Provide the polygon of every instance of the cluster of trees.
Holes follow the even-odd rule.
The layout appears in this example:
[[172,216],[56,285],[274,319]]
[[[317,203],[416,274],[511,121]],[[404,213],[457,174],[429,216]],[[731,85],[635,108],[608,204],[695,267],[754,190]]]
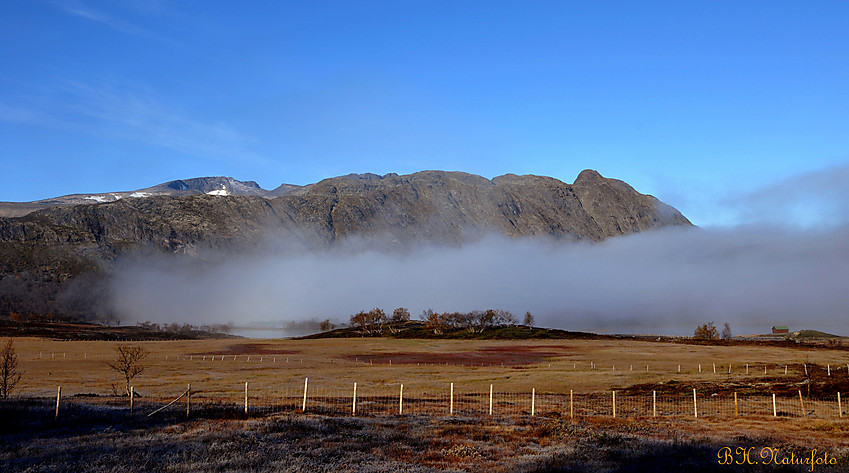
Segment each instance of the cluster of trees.
[[725,322],[721,334],[712,321],[698,326],[697,327],[694,332],[694,338],[701,340],[717,340],[721,338],[723,340],[732,340],[732,332],[730,324]]
[[442,334],[445,330],[462,328],[474,333],[479,333],[491,327],[507,325],[515,325],[519,323],[514,315],[508,311],[495,309],[479,310],[468,312],[449,312],[439,313],[435,312],[430,309],[426,309],[420,317],[425,323],[427,328],[437,334]]
[[385,329],[395,334],[399,329],[400,325],[410,320],[410,315],[409,310],[403,307],[399,307],[394,310],[391,316],[387,316],[385,312],[379,308],[375,308],[369,311],[361,311],[350,316],[350,325],[357,328],[362,332],[369,335],[376,334],[382,334]]
[[[465,329],[473,333],[480,333],[488,328],[509,325],[518,325],[518,319],[509,311],[496,309],[478,310],[467,312],[435,312],[431,309],[426,309],[418,316],[425,324],[426,329],[431,330],[436,334],[441,334],[448,330]],[[381,334],[385,331],[392,333],[397,333],[403,324],[411,319],[409,310],[403,307],[398,307],[389,317],[381,308],[375,308],[369,311],[361,311],[350,316],[350,325],[357,328],[366,335]],[[524,316],[523,324],[530,327],[535,323],[534,316],[528,311]]]
[[[72,265],[67,267],[62,264],[36,270],[26,265],[17,265],[14,261],[4,260],[7,265],[4,271],[0,271],[0,319],[9,319],[16,322],[45,322],[68,321],[96,322],[111,325],[118,323],[117,315],[112,309],[108,287],[108,280],[92,268]],[[74,278],[67,279],[66,274],[78,274]]]
[[144,330],[179,334],[186,335],[190,335],[197,332],[220,333],[229,333],[233,330],[231,324],[221,324],[203,325],[197,326],[189,324],[182,324],[172,323],[163,325],[149,321],[139,322],[136,325]]

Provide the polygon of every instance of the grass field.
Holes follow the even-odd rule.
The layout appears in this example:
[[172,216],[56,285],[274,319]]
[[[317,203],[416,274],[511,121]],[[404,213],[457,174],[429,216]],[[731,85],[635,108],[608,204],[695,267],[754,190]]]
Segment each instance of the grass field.
[[[65,341],[25,338],[14,340],[24,378],[13,402],[2,404],[4,425],[0,462],[5,471],[79,471],[122,471],[129,469],[156,471],[400,471],[846,471],[849,467],[849,414],[843,405],[844,418],[789,416],[694,417],[680,416],[652,418],[644,415],[618,419],[604,415],[568,417],[562,409],[510,417],[455,415],[329,417],[296,411],[243,418],[236,408],[223,414],[200,404],[189,421],[175,408],[160,417],[130,420],[126,414],[126,398],[110,396],[119,376],[104,363],[115,356],[115,342]],[[206,340],[133,342],[150,351],[145,370],[132,383],[150,407],[181,393],[189,382],[198,393],[219,393],[237,406],[248,381],[252,403],[286,390],[298,394],[308,376],[311,392],[337,392],[348,396],[355,381],[362,396],[396,396],[403,382],[405,396],[425,392],[446,394],[452,382],[457,392],[487,393],[491,383],[497,392],[527,395],[532,389],[540,396],[619,392],[622,396],[681,395],[683,400],[696,387],[702,400],[738,391],[742,396],[780,394],[782,412],[796,409],[798,390],[805,390],[805,403],[849,390],[849,352],[839,349],[745,345],[705,345],[627,340],[423,340],[366,338],[301,340]],[[837,464],[816,466],[794,465],[720,465],[717,456],[722,448],[778,448],[784,457],[827,453]],[[63,408],[61,420],[54,422],[51,400],[58,386],[74,401]]]
[[[362,386],[414,386],[429,390],[442,389],[452,382],[469,390],[488,390],[490,384],[503,391],[569,392],[584,393],[624,389],[637,385],[659,385],[674,379],[682,386],[704,386],[707,390],[725,384],[772,393],[774,388],[799,382],[806,368],[820,375],[830,365],[831,376],[822,379],[838,389],[848,380],[849,351],[841,350],[746,346],[695,345],[637,341],[576,340],[572,341],[492,341],[361,339],[305,340],[205,340],[132,342],[149,350],[150,355],[144,362],[146,370],[133,381],[139,392],[175,392],[189,383],[237,389],[247,381],[257,390],[276,389],[289,384],[298,385],[308,376],[315,386],[348,386],[355,382]],[[116,342],[73,342],[26,338],[14,340],[22,371],[26,373],[19,392],[26,395],[50,396],[59,384],[69,393],[111,393],[110,385],[119,379],[103,361],[114,358]]]

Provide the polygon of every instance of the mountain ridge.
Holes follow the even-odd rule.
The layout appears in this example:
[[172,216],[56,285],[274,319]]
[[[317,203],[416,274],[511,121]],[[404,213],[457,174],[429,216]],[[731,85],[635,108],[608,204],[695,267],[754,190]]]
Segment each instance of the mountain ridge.
[[221,195],[258,196],[269,198],[278,197],[294,189],[303,187],[284,183],[272,190],[266,190],[262,188],[254,181],[241,181],[225,176],[212,176],[173,180],[149,187],[130,191],[120,191],[97,193],[83,193],[71,194],[28,202],[8,202],[0,201],[0,217],[20,217],[41,209],[60,206],[77,205],[112,202],[126,198],[143,198],[166,195],[171,196],[182,196],[206,194]]
[[672,226],[692,226],[680,212],[652,196],[641,194],[623,181],[605,178],[595,171],[583,171],[571,185],[547,176],[505,174],[491,179],[462,172],[426,171],[405,175],[352,174],[325,179],[310,185],[283,187],[275,197],[252,182],[217,177],[170,181],[147,189],[171,189],[167,195],[141,195],[102,202],[59,204],[34,210],[20,217],[0,217],[0,317],[14,312],[68,314],[85,319],[100,310],[94,302],[108,292],[105,280],[121,256],[134,253],[200,255],[209,250],[231,253],[256,251],[272,242],[295,242],[306,251],[326,249],[344,242],[358,242],[376,249],[401,249],[421,244],[458,245],[492,234],[513,238],[542,237],[570,241],[598,242],[612,237]]

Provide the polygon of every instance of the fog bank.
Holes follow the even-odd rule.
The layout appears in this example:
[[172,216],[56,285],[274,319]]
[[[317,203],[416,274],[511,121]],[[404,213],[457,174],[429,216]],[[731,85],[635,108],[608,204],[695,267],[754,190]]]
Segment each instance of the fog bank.
[[657,333],[690,335],[697,324],[705,322],[730,323],[735,334],[766,333],[772,325],[789,325],[792,330],[812,328],[849,336],[845,321],[849,311],[849,232],[844,225],[823,232],[782,230],[774,227],[738,228],[732,230],[670,229],[614,238],[598,244],[569,243],[527,238],[515,240],[492,236],[460,247],[421,247],[404,253],[369,250],[298,253],[270,249],[243,256],[222,256],[203,264],[184,256],[120,263],[111,287],[113,306],[124,323],[148,320],[155,322],[224,323],[278,327],[297,321],[330,319],[340,322],[359,310],[381,307],[388,312],[398,306],[408,307],[415,318],[426,307],[438,311],[464,311],[489,308],[503,308],[519,316],[530,310],[540,326],[611,333]]

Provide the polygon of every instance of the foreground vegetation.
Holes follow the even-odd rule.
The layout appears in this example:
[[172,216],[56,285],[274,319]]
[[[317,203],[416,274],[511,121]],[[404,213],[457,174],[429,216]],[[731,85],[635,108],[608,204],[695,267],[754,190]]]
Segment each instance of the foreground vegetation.
[[[401,471],[424,472],[446,471],[531,472],[564,471],[586,472],[609,471],[646,472],[681,471],[696,472],[719,471],[812,471],[808,465],[720,465],[718,454],[723,447],[761,449],[765,447],[776,448],[782,457],[810,455],[813,448],[833,459],[833,464],[814,467],[817,472],[845,471],[849,464],[849,424],[838,422],[777,422],[744,420],[732,425],[682,419],[675,421],[632,420],[540,418],[387,417],[343,418],[308,415],[291,415],[263,418],[219,418],[219,412],[198,410],[196,420],[180,421],[173,412],[155,420],[130,420],[122,413],[106,408],[77,406],[58,422],[53,421],[50,403],[14,401],[0,404],[0,415],[5,420],[0,429],[0,470],[28,472],[61,471],[117,472],[122,471],[270,471]],[[755,453],[751,460],[763,462]]]

